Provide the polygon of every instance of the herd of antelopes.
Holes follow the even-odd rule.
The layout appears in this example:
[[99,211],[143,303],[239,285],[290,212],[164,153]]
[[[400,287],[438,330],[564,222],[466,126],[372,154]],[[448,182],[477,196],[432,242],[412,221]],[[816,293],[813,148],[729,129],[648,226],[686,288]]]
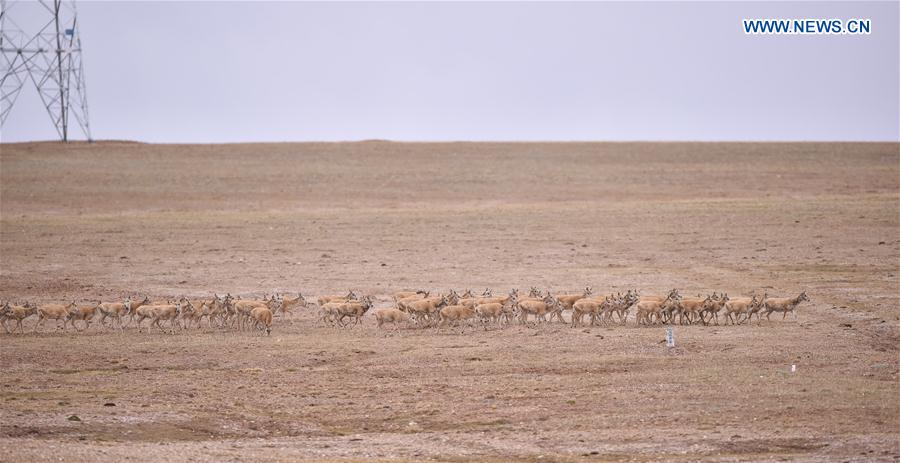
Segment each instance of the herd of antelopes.
[[[161,322],[168,322],[168,332],[201,327],[205,318],[208,327],[257,330],[269,335],[275,314],[293,323],[293,309],[298,308],[312,309],[318,313],[318,322],[333,326],[358,325],[370,308],[379,329],[390,323],[396,330],[401,323],[423,327],[458,327],[477,322],[485,329],[511,324],[517,321],[522,324],[558,321],[576,327],[583,325],[587,315],[590,325],[625,324],[632,310],[637,325],[714,323],[718,326],[720,312],[725,323],[740,324],[765,314],[767,321],[772,313],[792,313],[801,302],[810,300],[804,291],[794,298],[779,298],[764,296],[730,298],[727,294],[714,293],[703,297],[683,297],[675,288],[663,296],[640,295],[635,290],[597,297],[589,287],[580,293],[555,295],[534,288],[525,296],[515,289],[505,296],[493,296],[489,289],[477,297],[468,289],[461,295],[452,289],[447,294],[432,295],[427,291],[403,291],[392,294],[393,306],[373,309],[373,297],[356,295],[352,290],[346,295],[320,296],[315,302],[307,301],[300,293],[295,299],[277,294],[259,299],[244,299],[228,294],[205,299],[180,298],[174,301],[151,301],[148,297],[138,300],[127,298],[121,302],[104,302],[85,304],[13,304],[7,301],[0,306],[0,322],[7,333],[24,332],[23,321],[33,316],[38,317],[31,332],[36,332],[46,320],[56,320],[57,329],[67,330],[69,324],[78,331],[77,321],[83,322],[85,331],[95,319],[101,326],[124,329],[133,324],[141,331],[143,321],[148,320],[148,331],[154,327],[166,332]],[[563,317],[570,310],[569,322]],[[15,322],[13,329],[9,329],[9,322]]]

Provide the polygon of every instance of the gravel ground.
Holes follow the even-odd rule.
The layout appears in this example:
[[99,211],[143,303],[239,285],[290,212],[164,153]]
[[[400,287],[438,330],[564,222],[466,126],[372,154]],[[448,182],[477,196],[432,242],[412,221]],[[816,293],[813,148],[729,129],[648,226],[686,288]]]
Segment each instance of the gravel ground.
[[115,300],[144,293],[154,298],[303,291],[308,296],[358,290],[376,297],[376,307],[390,305],[389,293],[400,289],[463,290],[538,288],[567,293],[591,285],[598,294],[635,288],[648,295],[679,287],[684,294],[707,293],[794,295],[805,289],[812,298],[792,317],[736,326],[675,326],[676,348],[665,348],[663,327],[612,326],[573,329],[563,324],[441,331],[403,327],[395,332],[379,331],[370,316],[359,326],[342,329],[321,326],[312,311],[302,311],[289,321],[277,317],[272,335],[205,328],[171,335],[94,327],[79,333],[56,331],[51,322],[32,334],[34,319],[26,321],[26,335],[0,335],[0,456],[9,461],[449,460],[467,461],[900,461],[900,280],[900,148],[899,144],[619,143],[389,143],[173,145],[103,142],[92,144],[1,144],[0,154],[0,298],[41,302]]

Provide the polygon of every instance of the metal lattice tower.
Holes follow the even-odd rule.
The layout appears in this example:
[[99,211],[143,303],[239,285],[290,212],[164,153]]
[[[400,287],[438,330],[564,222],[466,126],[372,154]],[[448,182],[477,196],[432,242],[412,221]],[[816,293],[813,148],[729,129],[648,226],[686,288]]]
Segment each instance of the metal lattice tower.
[[[74,0],[41,0],[20,5],[10,1],[0,0],[0,43],[2,80],[0,80],[0,126],[5,122],[26,81],[33,83],[62,141],[69,141],[72,120],[79,127],[87,139],[91,140],[86,91],[76,11]],[[12,18],[10,11],[24,6],[41,10],[33,15],[39,22],[34,32],[27,34]]]

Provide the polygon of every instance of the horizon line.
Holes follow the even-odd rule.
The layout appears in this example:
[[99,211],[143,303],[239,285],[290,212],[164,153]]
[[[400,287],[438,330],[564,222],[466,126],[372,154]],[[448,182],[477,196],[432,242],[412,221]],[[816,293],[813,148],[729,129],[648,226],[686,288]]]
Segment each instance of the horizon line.
[[374,143],[421,144],[482,143],[526,144],[533,143],[561,144],[574,143],[669,143],[900,143],[900,139],[868,140],[847,140],[835,139],[823,140],[809,139],[733,140],[691,140],[683,139],[663,140],[641,139],[606,140],[597,139],[545,140],[536,139],[526,140],[505,140],[501,139],[491,140],[468,140],[458,139],[416,140],[368,138],[366,139],[329,140],[287,140],[277,141],[265,140],[245,141],[195,142],[168,141],[164,142],[123,139],[76,139],[65,142],[57,139],[50,139],[30,140],[7,142],[0,140],[0,145],[59,143],[61,144],[120,143],[155,145],[226,145],[249,144],[311,144]]

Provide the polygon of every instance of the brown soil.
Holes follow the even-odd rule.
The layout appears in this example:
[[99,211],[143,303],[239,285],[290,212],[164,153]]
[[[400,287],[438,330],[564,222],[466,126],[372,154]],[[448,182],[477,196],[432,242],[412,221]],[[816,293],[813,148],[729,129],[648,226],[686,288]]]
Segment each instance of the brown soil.
[[51,321],[35,334],[0,335],[0,457],[8,461],[240,460],[665,461],[900,461],[900,144],[614,143],[467,143],[419,144],[376,142],[327,144],[155,145],[116,142],[0,144],[0,298],[41,302],[115,300],[134,293],[161,297],[283,292],[342,293],[351,288],[379,297],[378,307],[389,305],[388,294],[399,289],[530,288],[575,291],[589,284],[599,293],[636,288],[646,295],[680,287],[682,293],[811,294],[794,317],[737,326],[675,326],[677,348],[665,348],[663,327],[597,327],[576,330],[560,324],[462,332],[404,328],[394,333],[380,332],[369,317],[362,327],[338,329],[316,325],[314,313],[300,313],[293,324],[277,318],[272,336],[208,329],[173,335],[93,328],[78,334],[55,332]]

